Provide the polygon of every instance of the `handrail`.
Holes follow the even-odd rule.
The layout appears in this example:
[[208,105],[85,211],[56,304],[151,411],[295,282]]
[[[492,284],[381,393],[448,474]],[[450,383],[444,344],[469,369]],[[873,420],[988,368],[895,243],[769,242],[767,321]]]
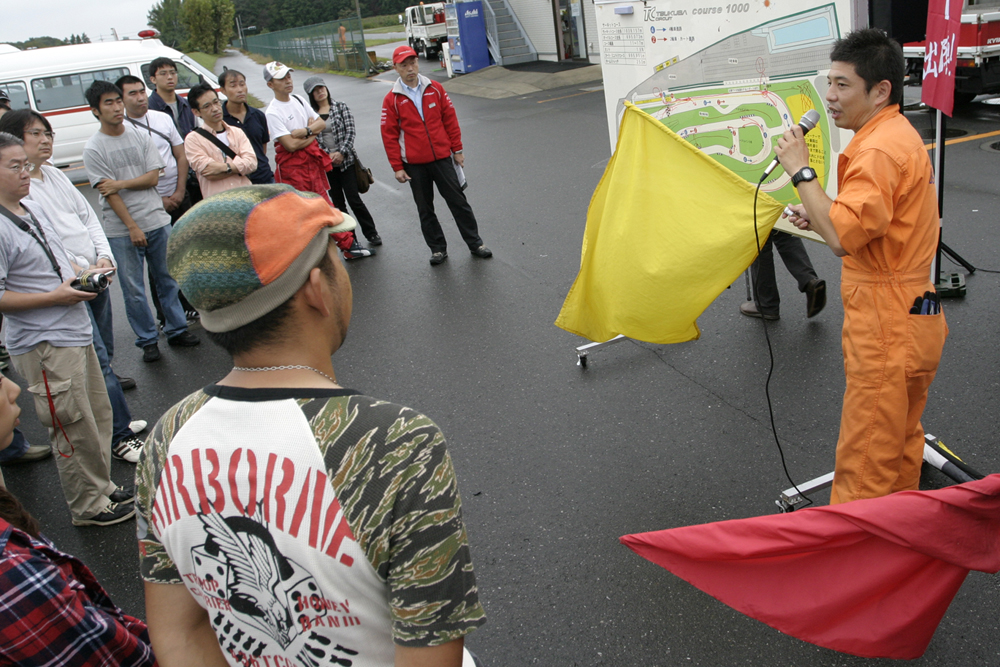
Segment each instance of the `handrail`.
[[483,0],[483,7],[485,8],[484,17],[489,51],[494,61],[498,65],[502,65],[502,58],[500,50],[499,40],[495,13],[488,0]]

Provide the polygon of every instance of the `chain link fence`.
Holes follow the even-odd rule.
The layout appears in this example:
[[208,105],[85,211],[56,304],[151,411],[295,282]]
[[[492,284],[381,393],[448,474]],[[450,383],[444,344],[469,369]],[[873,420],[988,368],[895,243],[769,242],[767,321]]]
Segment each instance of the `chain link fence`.
[[245,50],[264,56],[271,60],[308,69],[330,69],[366,73],[374,67],[367,56],[361,18],[352,17],[346,19],[245,37]]

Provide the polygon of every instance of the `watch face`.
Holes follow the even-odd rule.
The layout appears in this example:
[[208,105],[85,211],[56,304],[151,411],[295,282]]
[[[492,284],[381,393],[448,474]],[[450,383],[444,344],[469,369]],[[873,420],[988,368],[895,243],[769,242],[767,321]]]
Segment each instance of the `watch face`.
[[808,167],[803,167],[800,171],[793,175],[792,180],[794,186],[802,182],[807,182],[815,179],[816,177],[815,171]]

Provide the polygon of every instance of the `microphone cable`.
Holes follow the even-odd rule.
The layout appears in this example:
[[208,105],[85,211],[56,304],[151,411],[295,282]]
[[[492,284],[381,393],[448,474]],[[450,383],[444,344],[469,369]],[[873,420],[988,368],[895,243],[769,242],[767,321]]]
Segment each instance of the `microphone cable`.
[[[769,367],[765,384],[765,393],[772,433],[777,448],[784,473],[788,481],[802,499],[806,501],[805,507],[814,504],[812,500],[803,494],[790,475],[780,441],[777,434],[769,388],[769,384],[773,373],[774,365],[773,351],[768,331],[767,323],[763,316],[763,312],[760,313],[769,355]],[[760,188],[766,178],[766,174],[758,183],[755,190],[753,204],[753,227],[755,235],[755,242],[758,253],[758,259],[762,247],[760,242],[757,221],[757,204]],[[756,297],[758,290],[759,270],[753,278],[753,296],[755,304],[758,303]]]

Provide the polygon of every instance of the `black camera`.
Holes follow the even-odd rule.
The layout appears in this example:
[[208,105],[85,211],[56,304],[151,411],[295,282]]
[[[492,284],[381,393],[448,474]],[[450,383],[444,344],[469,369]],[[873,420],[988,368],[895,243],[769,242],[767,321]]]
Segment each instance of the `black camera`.
[[91,270],[83,270],[71,284],[72,288],[78,290],[87,292],[98,293],[102,292],[110,286],[110,277],[114,272],[98,272]]

